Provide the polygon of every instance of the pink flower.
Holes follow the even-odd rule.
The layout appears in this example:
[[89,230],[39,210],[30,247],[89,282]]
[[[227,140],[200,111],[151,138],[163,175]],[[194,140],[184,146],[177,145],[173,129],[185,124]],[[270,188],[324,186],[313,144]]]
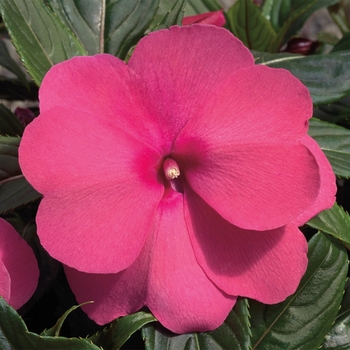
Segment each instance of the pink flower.
[[18,309],[28,301],[35,291],[38,283],[39,271],[36,259],[32,250],[25,240],[20,236],[10,224],[3,219],[0,219],[0,296],[4,298],[13,308]]
[[213,12],[209,12],[197,15],[184,17],[182,21],[182,25],[185,26],[197,23],[200,24],[211,24],[220,27],[224,26],[226,22],[225,17],[223,13],[223,10]]
[[296,224],[302,224],[318,212],[333,205],[335,190],[335,178],[328,162],[318,146],[306,133],[312,112],[312,103],[308,90],[286,70],[257,65],[247,48],[227,30],[212,26],[195,25],[187,27],[176,27],[152,33],[140,41],[128,63],[106,54],[89,57],[76,57],[55,66],[46,75],[40,90],[40,115],[26,128],[20,148],[20,163],[25,176],[36,189],[44,195],[37,214],[38,234],[45,249],[64,264],[68,280],[79,303],[91,300],[95,303],[84,306],[86,313],[99,324],[105,324],[117,317],[135,312],[146,305],[164,326],[177,333],[215,329],[222,323],[235,303],[237,296],[250,297],[268,304],[280,302],[295,291],[307,265],[307,243]]

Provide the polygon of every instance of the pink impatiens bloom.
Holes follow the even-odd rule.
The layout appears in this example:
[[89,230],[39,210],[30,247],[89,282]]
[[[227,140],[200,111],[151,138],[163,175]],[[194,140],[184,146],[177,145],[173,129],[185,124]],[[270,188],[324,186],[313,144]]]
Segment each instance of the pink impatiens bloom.
[[225,17],[223,13],[223,10],[218,10],[220,11],[208,12],[197,15],[191,16],[187,16],[183,18],[182,23],[184,26],[197,23],[198,24],[209,24],[221,27],[225,25],[226,22]]
[[187,27],[176,27],[151,33],[140,41],[127,64],[111,55],[102,54],[91,57],[76,57],[55,66],[47,73],[40,89],[40,115],[26,128],[20,148],[20,162],[24,175],[35,188],[44,195],[37,216],[38,234],[45,249],[64,264],[69,283],[79,303],[93,300],[94,304],[83,306],[84,311],[99,324],[105,324],[120,316],[135,312],[146,305],[164,326],[177,333],[211,330],[219,326],[230,312],[238,296],[250,297],[268,304],[280,302],[295,291],[307,266],[307,242],[298,227],[321,210],[333,206],[335,191],[335,178],[329,163],[316,143],[307,135],[308,121],[312,114],[312,103],[308,90],[286,70],[257,65],[248,49],[227,30],[214,26],[194,25]]
[[18,309],[28,301],[35,291],[38,283],[39,275],[39,271],[36,259],[32,250],[25,240],[20,236],[10,224],[3,219],[0,219],[0,296],[4,298],[13,308]]

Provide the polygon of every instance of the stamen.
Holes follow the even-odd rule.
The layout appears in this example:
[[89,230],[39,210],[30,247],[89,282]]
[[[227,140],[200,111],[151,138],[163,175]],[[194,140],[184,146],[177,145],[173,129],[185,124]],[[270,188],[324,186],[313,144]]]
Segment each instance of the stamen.
[[179,177],[180,175],[180,170],[178,165],[176,161],[170,158],[166,158],[164,161],[163,165],[163,169],[165,176],[167,180],[172,180]]

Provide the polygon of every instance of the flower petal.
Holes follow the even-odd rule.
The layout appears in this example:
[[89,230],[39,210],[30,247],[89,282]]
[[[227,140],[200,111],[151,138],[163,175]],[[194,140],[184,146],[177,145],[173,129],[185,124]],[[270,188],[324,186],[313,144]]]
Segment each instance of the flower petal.
[[158,230],[154,247],[151,268],[149,275],[149,281],[147,301],[147,305],[158,320],[167,328],[177,333],[183,333],[193,331],[205,331],[214,329],[222,324],[236,301],[236,297],[231,297],[225,294],[214,286],[197,263],[192,247],[184,218],[183,196],[177,193],[166,200],[163,200],[158,210],[159,216]]
[[147,280],[148,265],[142,265],[138,262],[143,259],[137,259],[135,263],[125,270],[115,274],[91,274],[82,272],[64,265],[64,270],[71,289],[75,295],[76,299],[79,304],[93,300],[93,303],[82,306],[83,311],[93,320],[98,324],[103,325],[108,323],[119,317],[134,313],[141,309],[145,303]]
[[113,124],[113,120],[106,122],[100,120],[96,115],[77,109],[60,107],[43,113],[26,127],[19,149],[19,159],[22,172],[31,184],[42,194],[70,189],[83,188],[102,183],[112,186],[119,183],[125,186],[134,186],[135,182],[142,182],[147,186],[158,182],[157,175],[161,156],[153,149]]
[[299,215],[314,202],[318,194],[320,183],[318,166],[311,152],[299,141],[305,136],[307,129],[307,121],[312,112],[312,103],[307,89],[287,71],[257,66],[235,72],[210,98],[207,103],[186,125],[174,143],[173,155],[191,186],[195,191],[227,220],[241,228],[257,230],[273,229],[285,225]]
[[[39,271],[36,259],[32,250],[25,240],[19,235],[11,225],[4,220],[0,218],[0,256],[3,264],[7,270],[10,277],[10,290],[11,288],[9,299],[6,299],[6,295],[2,295],[13,308],[18,309],[28,301],[35,291],[38,283],[39,275]],[[7,288],[5,286],[5,294]],[[3,267],[1,269],[3,273]]]
[[335,176],[331,166],[328,160],[325,155],[320,148],[316,141],[307,135],[300,141],[312,152],[316,160],[320,170],[320,190],[316,199],[312,206],[308,208],[300,214],[297,218],[293,220],[293,224],[300,226],[304,224],[313,217],[322,211],[328,209],[332,207],[335,201],[335,197],[337,189],[336,185]]
[[99,273],[114,273],[124,269],[136,259],[146,239],[147,227],[163,194],[163,185],[158,181],[159,154],[120,129],[96,119],[94,115],[77,110],[60,108],[45,112],[26,128],[19,150],[21,169],[28,180],[44,197],[37,214],[38,232],[42,246],[56,259],[81,271]]
[[196,23],[201,24],[211,24],[220,27],[224,26],[226,22],[225,17],[222,10],[212,12],[208,12],[192,16],[188,16],[184,17],[182,21],[182,25],[184,26]]
[[281,302],[295,291],[307,267],[307,243],[302,233],[292,224],[278,229],[260,232],[241,229],[232,225],[221,217],[198,196],[188,188],[184,190],[186,195],[185,208],[186,220],[192,243],[198,262],[211,280],[220,288],[228,294],[248,297],[269,304]]
[[[159,126],[155,125],[142,106],[142,102],[138,101],[134,92],[138,87],[132,85],[127,65],[121,60],[109,54],[101,54],[93,56],[75,57],[69,60],[60,63],[52,67],[45,76],[39,91],[40,109],[41,113],[64,107],[78,112],[81,117],[80,124],[84,123],[84,114],[91,114],[102,125],[123,129],[124,132],[129,134],[153,147],[157,147],[160,143],[153,138],[160,136]],[[58,116],[57,125],[64,117],[64,111],[60,111],[62,116]],[[95,127],[96,134],[104,132]]]
[[213,329],[221,325],[234,305],[236,298],[227,296],[214,286],[204,273],[195,259],[184,221],[182,195],[176,194],[162,201],[158,210],[158,220],[153,223],[155,231],[137,260],[127,269],[115,275],[96,275],[84,274],[65,267],[69,283],[79,302],[94,300],[94,304],[83,306],[84,311],[98,323],[103,324],[111,321],[115,318],[136,311],[141,308],[144,304],[148,306],[157,319],[167,328],[177,333],[183,333],[193,331],[204,331]]
[[64,106],[67,108],[83,108],[84,110],[96,115],[96,118],[102,118],[107,120],[114,117],[113,112],[116,107],[116,115],[119,112],[125,113],[124,108],[128,109],[130,102],[130,90],[127,65],[121,60],[111,55],[105,54],[91,56],[79,56],[62,62],[55,65],[48,71],[43,80],[39,91],[40,109],[42,113],[53,108]]
[[131,265],[140,253],[147,237],[148,227],[151,223],[156,204],[156,197],[139,186],[140,191],[129,186],[125,188],[122,186],[100,187],[73,192],[73,191],[44,196],[39,208],[37,216],[38,234],[41,243],[52,257],[67,265],[85,272],[96,273],[116,273]]
[[213,89],[233,72],[245,67],[253,66],[254,62],[253,57],[249,51],[241,42],[225,29],[208,25],[194,25],[187,27],[174,26],[169,29],[152,32],[138,43],[128,63],[131,72],[134,72],[132,85],[140,87],[140,98],[147,107],[149,114],[154,116],[156,125],[160,125],[165,135],[165,139],[171,142],[194,112],[206,101]]
[[8,302],[10,298],[11,292],[11,279],[9,274],[4,264],[0,258],[0,296],[6,300]]
[[265,230],[277,228],[286,225],[299,215],[313,203],[317,197],[320,185],[318,166],[313,156],[306,147],[300,144],[292,145],[279,144],[281,145],[241,145],[232,147],[213,149],[198,155],[200,147],[197,148],[197,157],[191,160],[187,160],[181,164],[188,182],[194,191],[198,194],[213,208],[222,216],[231,223],[241,228],[255,230]]
[[288,71],[283,69],[274,69],[262,65],[245,68],[235,72],[212,92],[206,103],[188,122],[176,141],[177,146],[185,138],[199,139],[204,143],[214,143],[221,146],[243,144],[260,143],[294,143],[304,137],[308,128],[307,120],[312,117],[312,100],[306,87]]

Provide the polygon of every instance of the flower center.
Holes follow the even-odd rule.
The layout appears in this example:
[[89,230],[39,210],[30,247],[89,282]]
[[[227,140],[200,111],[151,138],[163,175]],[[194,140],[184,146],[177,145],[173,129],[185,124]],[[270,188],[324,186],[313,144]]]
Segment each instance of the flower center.
[[[164,192],[169,195],[174,191],[181,193],[184,193],[184,190],[182,182],[184,180],[182,175],[184,175],[180,173],[180,168],[178,164],[174,159],[170,158],[165,158],[164,162],[163,163],[163,170],[165,178],[165,183],[164,183],[166,191]],[[168,191],[171,189],[173,191]]]
[[180,175],[180,170],[178,165],[176,161],[170,158],[166,158],[164,161],[163,165],[163,169],[165,176],[167,180],[172,180],[178,178]]

